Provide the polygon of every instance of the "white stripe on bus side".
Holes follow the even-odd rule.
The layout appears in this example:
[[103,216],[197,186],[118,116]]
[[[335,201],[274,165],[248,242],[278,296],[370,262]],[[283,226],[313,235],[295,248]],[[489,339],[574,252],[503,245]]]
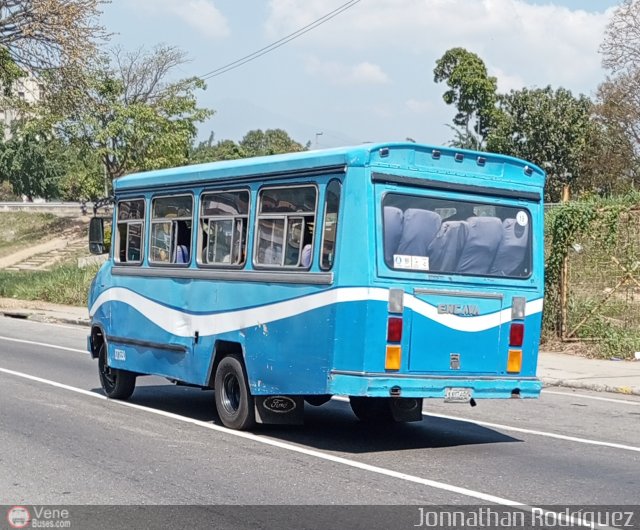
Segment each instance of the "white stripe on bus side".
[[[107,290],[98,297],[90,309],[91,318],[104,303],[116,301],[127,304],[162,329],[176,336],[187,337],[194,336],[196,329],[201,336],[214,335],[267,324],[327,306],[339,303],[366,301],[388,302],[388,290],[379,288],[354,287],[333,289],[285,301],[234,311],[204,315],[193,315],[161,304],[140,295],[126,288],[116,287]],[[470,317],[438,313],[437,308],[406,293],[404,299],[405,306],[427,318],[455,330],[466,332],[484,331],[511,321],[511,308],[490,314]],[[542,311],[542,298],[527,303],[526,315],[532,315]]]

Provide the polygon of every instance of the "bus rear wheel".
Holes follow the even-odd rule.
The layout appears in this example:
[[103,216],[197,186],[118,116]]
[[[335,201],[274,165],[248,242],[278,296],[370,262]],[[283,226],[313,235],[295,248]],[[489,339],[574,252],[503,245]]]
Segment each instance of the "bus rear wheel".
[[114,399],[126,400],[131,396],[135,388],[136,380],[136,374],[127,371],[109,367],[107,361],[107,351],[106,344],[102,344],[100,348],[98,357],[99,375],[101,385],[107,397]]
[[215,401],[218,414],[223,424],[229,428],[239,430],[247,430],[252,428],[255,424],[254,399],[250,392],[241,359],[235,355],[230,355],[223,358],[220,362],[215,373],[214,386]]
[[391,398],[362,397],[356,396],[350,396],[350,405],[354,413],[359,420],[366,423],[389,423],[394,421],[391,406]]

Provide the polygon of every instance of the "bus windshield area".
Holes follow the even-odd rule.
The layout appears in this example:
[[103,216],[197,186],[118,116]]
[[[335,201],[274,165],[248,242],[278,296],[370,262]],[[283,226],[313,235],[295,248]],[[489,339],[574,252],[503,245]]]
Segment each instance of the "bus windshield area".
[[385,263],[390,269],[451,274],[516,278],[528,278],[531,274],[531,216],[528,210],[522,207],[500,205],[487,202],[473,202],[391,193],[383,197],[383,239]]

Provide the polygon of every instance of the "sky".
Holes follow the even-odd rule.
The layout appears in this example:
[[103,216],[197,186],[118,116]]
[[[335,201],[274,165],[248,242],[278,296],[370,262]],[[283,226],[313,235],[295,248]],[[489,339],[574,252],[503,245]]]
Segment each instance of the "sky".
[[[608,21],[619,1],[607,0],[362,0],[296,39],[240,67],[207,80],[207,89],[198,93],[198,105],[215,110],[214,116],[198,127],[200,140],[214,133],[215,140],[231,139],[237,141],[251,129],[282,128],[296,141],[318,148],[411,138],[422,143],[444,145],[453,137],[449,124],[456,110],[441,99],[446,85],[433,83],[434,62],[452,47],[463,47],[481,56],[501,92],[528,87],[563,87],[592,97],[605,76],[598,50]],[[114,0],[104,8],[102,23],[113,34],[110,45],[130,50],[162,44],[174,45],[186,52],[190,60],[174,73],[179,77],[202,76],[271,44],[347,4],[345,0]]]

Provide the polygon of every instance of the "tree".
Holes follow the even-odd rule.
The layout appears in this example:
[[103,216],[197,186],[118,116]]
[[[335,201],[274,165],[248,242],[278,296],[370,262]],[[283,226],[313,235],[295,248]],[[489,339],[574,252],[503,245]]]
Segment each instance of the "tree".
[[65,173],[59,180],[58,185],[59,197],[64,200],[71,201],[96,201],[104,196],[104,175],[99,155],[85,148],[79,148],[73,145],[67,145],[67,155],[68,163]]
[[258,129],[247,132],[240,142],[240,146],[243,150],[246,156],[261,156],[302,151],[309,148],[309,143],[306,147],[292,139],[284,129],[268,129],[265,131]]
[[87,71],[79,73],[82,77],[75,92],[67,92],[63,83],[52,83],[59,90],[47,98],[47,119],[73,145],[95,151],[99,154],[109,180],[130,172],[182,165],[188,163],[192,143],[197,133],[196,124],[203,121],[213,114],[211,110],[198,107],[195,92],[206,87],[201,80],[194,77],[171,82],[166,80],[186,59],[183,52],[171,46],[160,46],[149,52],[142,50],[130,53],[117,49],[95,61]]
[[[454,144],[458,141],[463,143],[462,147],[470,147],[469,143],[475,139],[475,147],[479,147],[496,120],[497,81],[495,77],[489,76],[485,64],[479,56],[462,48],[451,48],[437,62],[433,73],[435,82],[445,82],[449,88],[442,96],[446,104],[455,106],[458,111],[453,120],[457,134],[457,138]],[[475,119],[475,125],[471,122]]]
[[604,82],[598,88],[594,109],[593,122],[600,129],[600,134],[589,146],[590,151],[587,160],[593,180],[593,188],[608,194],[627,191],[640,183],[640,71],[634,74],[626,73]]
[[201,142],[193,148],[190,159],[191,163],[208,162],[222,160],[231,160],[255,156],[262,156],[301,151],[309,149],[310,143],[304,146],[291,138],[286,131],[279,129],[269,129],[265,131],[258,129],[247,132],[239,143],[229,140],[224,140],[214,143],[214,134],[212,133],[207,141]]
[[0,173],[12,186],[14,193],[18,195],[25,195],[30,202],[36,197],[41,197],[47,199],[56,197],[58,193],[58,181],[65,172],[68,163],[65,153],[65,147],[61,141],[44,131],[35,132],[30,130],[20,134],[15,130],[12,138],[3,145],[0,152]]
[[605,37],[600,49],[603,56],[603,66],[615,74],[625,72],[634,72],[640,68],[640,3],[636,0],[624,0],[615,10],[605,31]]
[[605,32],[605,37],[600,49],[603,56],[603,66],[610,71],[611,75],[598,89],[595,111],[596,119],[606,132],[606,141],[601,152],[601,157],[594,158],[599,168],[610,176],[610,188],[627,188],[640,182],[640,23],[640,3],[636,0],[625,0],[615,10]]
[[201,163],[225,160],[231,160],[244,158],[247,156],[241,147],[237,143],[232,140],[223,140],[216,143],[214,141],[215,136],[212,131],[208,140],[201,142],[193,148],[190,157],[190,163]]
[[[23,70],[34,73],[71,64],[83,64],[92,56],[96,49],[96,44],[107,36],[98,22],[102,0],[0,0],[0,49],[6,51],[12,62]],[[5,65],[4,61],[0,61],[0,69]]]
[[578,182],[583,175],[584,157],[590,136],[597,133],[591,122],[592,102],[585,96],[574,97],[570,91],[563,88],[554,91],[550,86],[543,89],[524,89],[501,96],[498,103],[503,117],[490,132],[487,141],[487,146],[490,150],[526,159],[542,167],[547,173],[547,183],[546,192],[548,200],[559,201],[563,185]]

